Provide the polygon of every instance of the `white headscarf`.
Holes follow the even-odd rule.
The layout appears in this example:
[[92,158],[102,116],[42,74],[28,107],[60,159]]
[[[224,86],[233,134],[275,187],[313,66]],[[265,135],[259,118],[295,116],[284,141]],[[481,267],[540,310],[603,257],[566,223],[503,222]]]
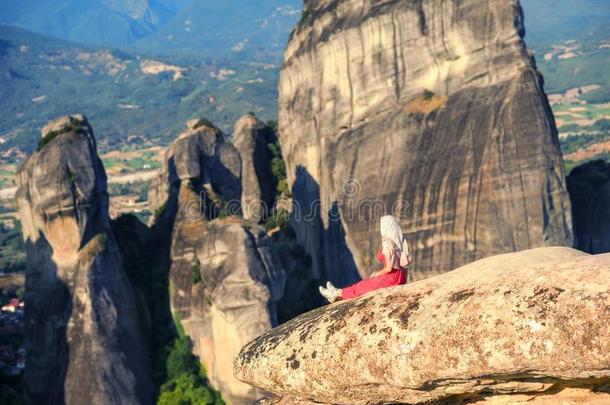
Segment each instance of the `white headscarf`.
[[382,238],[388,239],[393,242],[395,248],[401,249],[402,242],[403,240],[403,236],[400,225],[397,219],[390,215],[386,215],[381,218],[380,225],[381,234]]
[[392,242],[394,249],[399,249],[401,253],[400,258],[400,266],[408,266],[412,260],[407,241],[403,236],[400,224],[396,218],[390,215],[386,215],[381,218],[380,225],[382,240],[387,240]]

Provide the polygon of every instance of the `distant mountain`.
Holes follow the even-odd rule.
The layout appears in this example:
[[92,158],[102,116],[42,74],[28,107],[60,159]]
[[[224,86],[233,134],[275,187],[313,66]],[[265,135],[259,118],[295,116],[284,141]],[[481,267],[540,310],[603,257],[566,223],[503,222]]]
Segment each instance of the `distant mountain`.
[[182,129],[185,121],[193,117],[206,117],[227,132],[240,116],[248,112],[255,112],[262,120],[273,119],[276,113],[276,86],[278,65],[241,61],[180,56],[162,58],[130,53],[110,48],[90,45],[82,45],[46,37],[9,26],[0,26],[0,109],[2,116],[0,123],[0,160],[19,159],[23,153],[35,149],[41,125],[53,117],[80,112],[85,113],[95,127],[102,151],[138,142],[168,143]]
[[598,41],[610,37],[610,1],[606,0],[520,0],[525,12],[526,40],[532,47],[570,40],[589,41]]
[[169,5],[169,1],[164,4],[155,0],[24,0],[17,1],[9,0],[0,0],[0,22],[22,27],[34,32],[54,37],[78,42],[116,46],[123,46],[131,43],[154,32],[161,26],[168,22],[177,10]]
[[203,52],[208,56],[229,55],[242,52],[249,56],[279,59],[289,33],[301,14],[301,0],[85,0],[0,0],[0,22],[21,27],[34,32],[53,37],[77,42],[119,47],[132,46],[140,50],[169,53],[180,52]]
[[235,55],[239,57],[252,57],[280,59],[290,32],[300,17],[302,0],[195,0],[180,9],[172,19],[155,33],[137,42],[135,46],[145,49],[182,52],[203,51],[210,55]]

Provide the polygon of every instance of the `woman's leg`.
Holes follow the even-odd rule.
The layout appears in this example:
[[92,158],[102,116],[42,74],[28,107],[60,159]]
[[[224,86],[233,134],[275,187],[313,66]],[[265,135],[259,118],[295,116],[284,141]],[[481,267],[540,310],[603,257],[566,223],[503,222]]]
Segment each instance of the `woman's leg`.
[[342,289],[341,294],[341,299],[349,299],[354,298],[375,290],[400,284],[400,278],[398,272],[394,271],[393,272],[377,277],[370,279],[366,279]]

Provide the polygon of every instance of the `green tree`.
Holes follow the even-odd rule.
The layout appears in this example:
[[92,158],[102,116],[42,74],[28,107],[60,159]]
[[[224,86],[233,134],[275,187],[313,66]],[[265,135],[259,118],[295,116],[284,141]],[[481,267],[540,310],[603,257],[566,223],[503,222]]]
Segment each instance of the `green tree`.
[[192,354],[193,346],[191,339],[188,337],[182,337],[176,339],[173,347],[167,359],[167,376],[169,380],[175,379],[185,373],[193,374],[196,375],[200,373],[200,365],[198,359]]
[[423,96],[424,100],[428,100],[426,101],[432,100],[433,97],[434,99],[435,93],[427,89],[426,88],[423,92]]
[[280,146],[279,142],[278,142],[268,144],[269,152],[270,150],[272,156],[271,163],[271,171],[277,183],[277,189],[278,193],[283,194],[289,194],[289,189],[287,181],[286,171],[286,167],[285,162],[282,155]]
[[202,379],[192,374],[184,373],[179,376],[162,387],[162,392],[157,403],[159,405],[189,405],[218,404],[222,403],[212,390],[202,384]]
[[607,119],[603,118],[598,120],[593,124],[594,128],[598,130],[598,131],[602,131],[607,132],[605,131],[610,131],[610,119]]
[[201,274],[201,264],[198,258],[196,256],[191,266],[192,276],[192,280],[193,284],[197,284],[203,281]]
[[[199,359],[192,353],[193,347],[191,339],[179,331],[180,336],[176,339],[167,358],[166,367],[167,382],[161,386],[161,390],[160,395],[157,401],[157,405],[224,405],[221,394],[210,387],[205,372],[204,368],[200,366]],[[178,319],[177,326],[180,324]]]

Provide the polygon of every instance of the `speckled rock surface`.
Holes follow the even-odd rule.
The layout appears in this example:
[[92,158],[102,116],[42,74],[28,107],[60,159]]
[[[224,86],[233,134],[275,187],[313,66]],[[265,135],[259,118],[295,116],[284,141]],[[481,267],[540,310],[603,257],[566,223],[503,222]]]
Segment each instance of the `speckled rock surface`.
[[270,242],[263,228],[235,216],[223,217],[227,215],[225,204],[229,200],[239,202],[239,188],[240,156],[236,149],[225,141],[224,136],[209,126],[189,130],[178,138],[169,148],[156,188],[162,196],[155,225],[158,231],[171,236],[170,300],[172,313],[181,323],[186,333],[193,340],[195,352],[199,357],[213,386],[221,391],[224,399],[231,404],[249,403],[263,397],[264,393],[236,379],[232,372],[232,360],[244,344],[277,325],[276,301],[282,297],[284,289],[284,272],[278,259],[269,246]]
[[235,126],[233,134],[233,144],[240,153],[242,164],[241,178],[242,182],[242,190],[241,205],[244,219],[259,222],[266,219],[272,208],[275,201],[275,189],[277,185],[271,170],[271,163],[272,155],[267,145],[278,140],[272,129],[267,127],[253,115],[248,114],[238,120]]
[[467,400],[485,403],[509,403],[528,399],[540,402],[551,395],[569,396],[610,399],[610,255],[591,256],[568,248],[540,248],[532,250],[487,258],[442,275],[410,284],[378,291],[354,300],[341,302],[306,313],[256,339],[244,347],[235,361],[235,374],[240,379],[284,397],[342,404],[415,403],[445,400],[455,403]]
[[[518,0],[476,0],[465,2],[433,0],[310,0],[305,3],[304,18],[290,37],[279,82],[279,134],[295,205],[307,208],[320,199],[317,220],[295,222],[296,235],[314,259],[314,271],[341,284],[371,273],[374,266],[374,252],[379,248],[378,219],[385,212],[373,209],[381,204],[400,218],[414,252],[412,279],[422,279],[490,255],[549,245],[571,245],[570,205],[555,124],[537,70],[523,43],[523,16]],[[341,221],[330,220],[340,212]]]
[[27,159],[18,173],[19,187],[16,198],[27,252],[25,329],[24,334],[27,353],[24,384],[34,403],[99,404],[108,403],[151,404],[154,398],[149,355],[140,331],[131,287],[124,273],[119,252],[110,229],[105,171],[97,154],[93,132],[84,116],[69,116],[54,121],[43,129],[43,136],[54,136],[47,145]]

